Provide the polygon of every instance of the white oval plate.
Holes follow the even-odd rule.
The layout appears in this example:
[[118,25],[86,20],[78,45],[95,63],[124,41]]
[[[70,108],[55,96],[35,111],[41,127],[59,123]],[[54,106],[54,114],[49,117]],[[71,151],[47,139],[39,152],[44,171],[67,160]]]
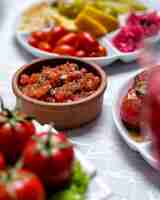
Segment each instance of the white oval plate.
[[[27,41],[27,39],[30,33],[26,33],[18,31],[16,33],[17,42],[18,41],[20,45],[34,56],[40,58],[48,58],[61,57],[58,55],[53,53],[49,53],[38,49],[31,46]],[[82,58],[83,60],[93,62],[101,66],[105,66],[110,64],[114,62],[114,61],[118,59],[118,56],[112,47],[112,45],[105,39],[107,38],[102,38],[100,41],[101,44],[107,49],[108,53],[108,55],[103,57],[90,57]]]
[[[137,59],[139,56],[140,50],[137,50],[133,52],[129,53],[124,53],[118,50],[112,43],[112,39],[119,30],[118,28],[118,30],[109,34],[108,34],[101,39],[100,42],[108,51],[108,55],[103,57],[90,57],[82,58],[83,60],[93,62],[103,67],[112,64],[114,61],[119,60],[120,60],[127,63],[137,60]],[[45,51],[40,50],[29,45],[27,41],[27,37],[29,36],[29,33],[26,33],[22,31],[19,31],[19,26],[21,21],[21,17],[25,10],[29,8],[31,6],[44,1],[45,0],[32,0],[32,2],[31,4],[24,8],[22,12],[18,17],[16,21],[16,26],[15,24],[16,30],[16,37],[18,42],[23,48],[34,56],[40,58],[45,58],[64,57],[59,55],[45,52]],[[149,40],[154,43],[160,40],[160,34],[157,36],[151,37]],[[53,0],[52,0],[50,1],[55,1]]]
[[[76,159],[79,160],[83,168],[86,172],[91,178],[91,181],[89,186],[88,191],[86,195],[86,200],[105,200],[113,196],[114,196],[111,191],[110,189],[97,174],[96,171],[96,169],[92,163],[86,159],[85,158],[83,154],[78,150],[78,147],[76,147],[75,150]],[[49,125],[42,125],[40,124],[36,121],[34,121],[35,126],[37,131],[37,133],[43,132],[49,129]],[[54,129],[52,130],[56,133],[57,131]],[[71,142],[74,144],[74,141]]]
[[[129,132],[128,131],[122,122],[120,115],[120,108],[122,101],[123,97],[127,94],[128,90],[132,84],[135,76],[132,75],[125,83],[120,89],[118,93],[115,98],[115,100],[112,106],[112,110],[113,116],[114,121],[118,130],[118,132],[123,139],[128,145],[131,149],[140,153],[144,159],[145,160],[154,168],[158,170],[160,170],[160,169],[158,166],[157,160],[154,157],[152,151],[152,144],[150,141],[146,140],[140,143],[135,141],[129,136]],[[141,72],[139,70],[137,74]]]

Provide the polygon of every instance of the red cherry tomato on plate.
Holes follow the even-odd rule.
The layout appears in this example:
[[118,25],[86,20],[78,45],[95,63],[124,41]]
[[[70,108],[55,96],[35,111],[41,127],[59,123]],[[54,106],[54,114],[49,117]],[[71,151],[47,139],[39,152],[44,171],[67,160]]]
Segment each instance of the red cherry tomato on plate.
[[40,50],[47,51],[48,52],[52,52],[52,49],[49,43],[48,43],[44,41],[40,41],[42,42],[39,42],[38,47]]
[[80,34],[79,32],[78,43],[78,48],[85,50],[87,52],[92,52],[97,50],[99,45],[95,38],[93,37],[92,36],[92,35],[86,32],[81,32]]
[[65,44],[70,45],[74,47],[76,46],[76,42],[78,37],[77,33],[72,32],[70,33],[69,33],[62,37],[57,43],[57,45],[60,45]]
[[62,26],[56,26],[58,27],[54,27],[50,32],[50,33],[52,36],[52,42],[55,43],[62,37],[69,32],[68,31],[67,29],[66,29]]
[[75,48],[71,47],[72,46],[66,45],[65,44],[63,45],[58,46],[53,49],[53,53],[60,54],[60,55],[64,55],[75,56],[76,52]]
[[37,32],[32,32],[31,36],[37,40],[40,41],[45,40],[45,32],[41,31],[35,31]]
[[80,50],[76,51],[76,52],[75,56],[78,57],[87,57],[86,52],[83,50]]
[[139,128],[141,120],[140,121],[142,106],[142,100],[136,93],[135,89],[130,89],[128,93],[124,98],[121,107],[121,117],[124,122],[128,125],[133,128]]
[[31,46],[36,47],[37,47],[38,41],[37,43],[37,39],[31,36],[28,38],[28,42]]
[[99,45],[98,48],[97,56],[102,57],[102,56],[106,56],[107,55],[107,51],[106,48],[102,47],[104,46]]

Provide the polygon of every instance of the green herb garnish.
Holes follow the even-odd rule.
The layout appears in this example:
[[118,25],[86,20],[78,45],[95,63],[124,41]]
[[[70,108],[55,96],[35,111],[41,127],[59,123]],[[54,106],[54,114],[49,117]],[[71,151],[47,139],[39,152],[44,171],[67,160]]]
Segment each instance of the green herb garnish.
[[88,188],[89,183],[90,179],[88,175],[86,174],[82,168],[82,167],[79,161],[76,161],[75,164],[72,178],[71,183],[68,188],[64,189],[64,190],[53,195],[50,200],[85,200],[85,195]]

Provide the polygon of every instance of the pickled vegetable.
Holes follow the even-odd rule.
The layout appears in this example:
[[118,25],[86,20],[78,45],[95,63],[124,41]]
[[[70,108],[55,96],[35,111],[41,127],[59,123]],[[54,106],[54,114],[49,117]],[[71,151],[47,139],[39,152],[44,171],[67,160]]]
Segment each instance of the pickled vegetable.
[[92,6],[87,6],[83,11],[83,13],[95,20],[106,28],[108,31],[109,32],[113,31],[118,28],[118,20],[114,17],[106,12],[105,13],[100,10],[95,8]]
[[108,32],[108,31],[102,24],[98,22],[94,19],[91,18],[93,17],[87,16],[88,15],[81,13],[83,14],[80,14],[77,18],[75,22],[79,30],[83,31],[90,32],[93,36],[98,37],[102,36]]

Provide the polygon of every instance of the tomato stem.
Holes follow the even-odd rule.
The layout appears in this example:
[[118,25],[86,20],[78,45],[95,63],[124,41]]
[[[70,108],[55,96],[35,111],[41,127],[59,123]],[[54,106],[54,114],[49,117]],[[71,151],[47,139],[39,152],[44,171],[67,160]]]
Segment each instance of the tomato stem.
[[50,123],[50,127],[49,128],[46,142],[46,146],[50,152],[50,149],[52,149],[51,139],[53,134],[52,127],[53,129],[53,123]]

